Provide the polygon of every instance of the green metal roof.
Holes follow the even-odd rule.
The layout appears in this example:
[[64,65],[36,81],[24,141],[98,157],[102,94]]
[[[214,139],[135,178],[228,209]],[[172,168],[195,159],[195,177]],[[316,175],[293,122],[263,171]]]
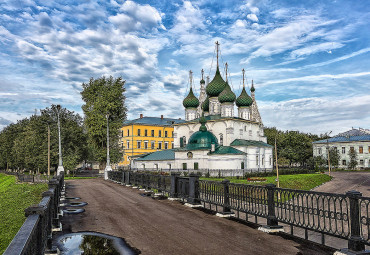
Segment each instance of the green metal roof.
[[151,117],[142,117],[144,118],[140,118],[132,120],[127,120],[123,122],[123,125],[135,125],[133,124],[144,125],[163,126],[170,126],[174,124],[184,123],[185,121],[186,120],[169,118]]
[[239,107],[247,107],[251,105],[252,105],[253,101],[252,99],[247,93],[245,89],[245,87],[244,86],[240,95],[236,100],[236,105]]
[[208,95],[202,105],[202,108],[204,112],[208,112],[209,110],[209,98]]
[[248,146],[265,147],[273,147],[273,146],[268,144],[261,141],[248,140],[240,139],[236,139],[229,145],[234,146]]
[[188,95],[183,101],[183,106],[186,108],[197,108],[199,106],[199,102],[198,98],[196,98],[193,92],[192,87],[190,87],[190,90]]
[[216,148],[218,145],[218,141],[215,135],[208,131],[205,125],[206,121],[206,119],[203,115],[200,119],[199,117],[199,123],[200,121],[201,125],[198,131],[192,134],[186,147],[187,150],[209,149],[211,149],[213,143],[214,144]]
[[212,81],[208,84],[206,88],[206,92],[209,97],[218,97],[218,96],[224,89],[226,84],[221,75],[218,66],[216,72],[216,73]]
[[242,155],[246,154],[244,152],[229,146],[220,146],[216,148],[214,152],[211,152],[208,154],[212,155],[231,154],[238,155]]
[[234,93],[231,89],[228,83],[227,81],[224,90],[219,94],[218,99],[220,103],[224,103],[228,102],[231,103],[235,101],[236,97]]
[[170,160],[174,160],[175,158],[175,154],[174,149],[167,149],[169,150],[164,150],[146,154],[134,160],[143,161],[151,161]]

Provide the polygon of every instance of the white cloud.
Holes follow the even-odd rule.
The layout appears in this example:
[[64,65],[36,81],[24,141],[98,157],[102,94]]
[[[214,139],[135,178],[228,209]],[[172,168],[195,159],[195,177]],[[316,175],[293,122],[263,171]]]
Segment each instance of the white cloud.
[[247,17],[248,19],[254,22],[258,22],[259,21],[257,16],[254,14],[248,14]]
[[312,45],[295,50],[290,53],[291,57],[294,58],[300,57],[302,56],[316,54],[314,53],[325,51],[332,53],[332,50],[340,48],[344,46],[344,44],[336,42],[327,42],[323,43]]

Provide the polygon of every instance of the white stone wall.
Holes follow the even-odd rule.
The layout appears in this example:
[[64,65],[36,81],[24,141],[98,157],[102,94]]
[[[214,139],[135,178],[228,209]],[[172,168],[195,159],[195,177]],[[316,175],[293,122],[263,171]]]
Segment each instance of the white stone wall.
[[196,119],[198,117],[197,113],[197,109],[195,108],[187,108],[189,109],[185,109],[185,119],[186,121],[190,121]]
[[221,117],[233,117],[234,115],[234,104],[232,103],[222,103],[221,106]]
[[[353,142],[329,142],[329,148],[336,147],[339,152],[340,156],[340,160],[339,165],[340,168],[347,168],[350,161],[349,152],[351,147],[353,147],[357,154],[357,159],[358,163],[357,168],[362,168],[360,167],[366,168],[370,167],[370,154],[369,149],[370,145],[370,141],[357,141]],[[313,156],[319,156],[321,155],[327,158],[327,143],[313,143]],[[359,149],[362,145],[363,153],[360,153]],[[343,165],[343,160],[346,160],[346,165]],[[363,161],[363,164],[360,164],[361,160]]]
[[220,112],[221,108],[220,110],[221,105],[219,101],[218,102],[218,97],[213,97],[209,98],[209,115],[216,115],[220,114]]
[[[267,137],[264,137],[263,128],[261,125],[252,122],[232,119],[222,119],[224,120],[212,121],[208,121],[206,124],[207,129],[215,135],[220,143],[220,134],[223,134],[224,146],[228,146],[236,139],[252,140],[257,141],[267,142]],[[177,125],[174,126],[174,144],[176,148],[180,147],[180,137],[186,137],[186,141],[188,141],[191,135],[195,132],[199,130],[200,123],[189,123]]]
[[249,107],[238,107],[238,117],[243,119],[250,120],[251,120],[251,112]]

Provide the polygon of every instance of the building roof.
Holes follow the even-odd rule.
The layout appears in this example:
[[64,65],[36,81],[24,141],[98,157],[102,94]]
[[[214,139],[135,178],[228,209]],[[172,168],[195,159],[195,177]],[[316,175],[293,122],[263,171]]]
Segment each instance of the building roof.
[[273,147],[273,146],[261,141],[248,140],[240,139],[236,139],[229,145],[234,146],[248,146],[265,147]]
[[188,95],[183,101],[183,106],[186,108],[197,108],[199,105],[199,101],[197,97],[196,98],[193,92],[192,87],[190,87],[190,90]]
[[246,91],[244,85],[242,91],[240,95],[236,100],[236,105],[239,107],[248,107],[252,105],[253,101],[253,100],[248,94]]
[[169,150],[164,150],[151,153],[147,154],[144,155],[135,159],[135,160],[140,161],[157,161],[170,160],[174,160],[175,158],[175,154],[174,149],[167,149]]
[[357,129],[352,128],[351,130],[341,133],[338,134],[337,137],[342,137],[353,136],[357,136],[370,135],[370,131],[369,129],[365,129],[361,128]]
[[218,65],[216,71],[216,72],[214,77],[212,81],[208,84],[206,88],[206,92],[209,97],[218,97],[218,96],[224,89],[226,84],[221,75],[219,69]]
[[338,136],[327,139],[325,139],[313,142],[314,144],[319,143],[324,143],[341,142],[345,142],[362,141],[370,141],[370,135],[360,135],[358,136]]
[[229,146],[220,146],[216,148],[215,151],[208,153],[211,155],[216,155],[229,154],[238,155],[242,155],[246,154],[244,152]]
[[153,117],[142,117],[144,118],[140,118],[132,120],[128,120],[124,121],[123,125],[131,125],[136,124],[140,125],[140,124],[144,125],[163,126],[170,126],[174,124],[184,123],[185,121],[186,120],[178,119],[167,118]]
[[220,103],[231,103],[235,101],[236,97],[236,96],[232,90],[231,89],[227,81],[226,80],[226,84],[224,90],[219,94],[218,99]]
[[214,144],[216,148],[218,145],[218,141],[215,135],[208,131],[205,125],[206,121],[206,119],[203,115],[199,120],[201,124],[201,126],[197,132],[193,133],[189,139],[187,146],[186,144],[186,149],[189,150],[210,149],[211,149],[213,143]]

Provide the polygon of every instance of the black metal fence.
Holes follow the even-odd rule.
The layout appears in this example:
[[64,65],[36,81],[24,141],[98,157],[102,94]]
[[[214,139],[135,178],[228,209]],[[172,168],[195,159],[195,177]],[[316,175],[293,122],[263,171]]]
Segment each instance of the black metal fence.
[[49,181],[52,177],[48,177],[47,175],[37,174],[27,174],[15,172],[0,170],[0,173],[3,173],[8,175],[12,175],[16,176],[18,181],[20,182],[24,182],[41,183],[45,183]]
[[277,188],[272,184],[262,186],[230,183],[227,179],[221,182],[214,181],[200,180],[197,174],[191,174],[187,177],[181,177],[179,173],[173,173],[169,176],[163,176],[156,174],[125,171],[112,172],[107,175],[109,179],[128,185],[140,186],[148,189],[152,188],[161,190],[171,197],[180,199],[190,204],[197,205],[214,205],[217,211],[224,214],[241,213],[249,214],[258,217],[266,218],[266,227],[271,229],[278,228],[280,223],[290,225],[291,232],[294,236],[293,227],[298,227],[305,230],[305,236],[307,240],[307,229],[321,234],[321,243],[325,245],[325,235],[332,236],[343,239],[348,240],[348,248],[352,251],[365,251],[365,245],[370,245],[370,214],[369,209],[370,197],[363,197],[358,191],[351,191],[344,194],[338,194]]
[[52,239],[52,228],[57,227],[59,223],[58,218],[60,197],[64,184],[64,174],[62,173],[48,182],[49,189],[42,194],[43,197],[41,201],[38,205],[29,207],[25,210],[26,220],[4,253],[3,255],[44,254],[46,249],[50,247]]

